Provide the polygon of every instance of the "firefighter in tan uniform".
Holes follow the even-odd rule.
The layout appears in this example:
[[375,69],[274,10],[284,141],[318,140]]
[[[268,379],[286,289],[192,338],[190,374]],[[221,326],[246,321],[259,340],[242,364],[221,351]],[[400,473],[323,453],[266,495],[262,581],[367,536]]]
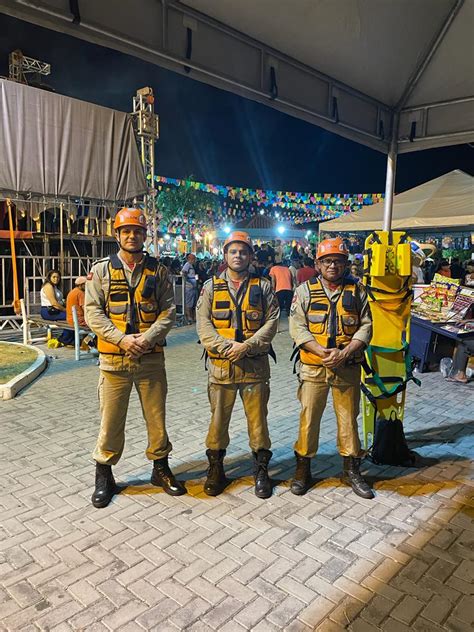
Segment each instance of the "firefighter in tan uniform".
[[337,448],[343,459],[343,470],[342,481],[350,485],[355,493],[364,498],[373,498],[373,491],[359,473],[362,453],[357,424],[360,400],[360,363],[363,359],[363,350],[369,343],[372,332],[371,316],[366,293],[362,285],[347,275],[348,251],[340,237],[333,239],[326,239],[319,244],[317,254],[320,276],[314,277],[297,288],[291,308],[290,323],[290,334],[300,352],[300,366],[298,396],[301,405],[299,435],[294,447],[296,459],[296,473],[290,489],[296,495],[303,495],[312,485],[310,463],[318,448],[321,417],[326,406],[328,393],[331,388],[337,423]]
[[215,496],[223,491],[227,483],[224,471],[223,462],[229,442],[229,424],[237,393],[241,396],[248,424],[249,442],[254,457],[255,493],[259,498],[268,498],[272,492],[271,482],[268,476],[268,465],[272,454],[267,422],[267,407],[270,391],[269,386],[270,372],[268,354],[273,352],[270,344],[276,333],[279,315],[279,308],[269,281],[265,279],[252,278],[248,272],[253,249],[249,234],[237,230],[226,239],[224,253],[228,268],[219,276],[205,282],[197,304],[197,331],[201,342],[209,357],[209,376],[208,393],[211,410],[211,421],[206,440],[209,467],[204,488],[206,495]]
[[147,458],[153,461],[152,484],[160,486],[170,495],[180,495],[186,493],[184,485],[175,479],[168,465],[168,455],[172,448],[165,426],[165,406],[167,386],[163,348],[166,336],[175,321],[174,293],[165,268],[143,250],[146,233],[146,220],[141,210],[124,208],[116,214],[114,226],[120,249],[118,254],[99,261],[92,269],[86,285],[85,314],[88,325],[97,334],[100,357],[99,395],[101,415],[101,426],[93,457],[96,462],[96,482],[92,502],[95,507],[106,507],[116,491],[112,468],[120,459],[124,447],[126,418],[131,390],[134,385],[139,395],[148,435]]

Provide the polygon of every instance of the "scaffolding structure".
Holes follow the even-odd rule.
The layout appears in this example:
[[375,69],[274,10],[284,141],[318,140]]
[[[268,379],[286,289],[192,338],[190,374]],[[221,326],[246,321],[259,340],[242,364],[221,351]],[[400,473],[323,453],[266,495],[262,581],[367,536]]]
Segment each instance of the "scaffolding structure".
[[51,72],[51,67],[48,63],[23,55],[22,51],[17,49],[9,54],[9,79],[19,83],[28,84],[28,75],[33,75],[35,78],[39,75],[48,76]]
[[145,87],[138,90],[133,98],[133,110],[134,126],[139,145],[140,155],[147,183],[147,193],[144,197],[143,201],[145,213],[150,231],[153,237],[153,247],[155,257],[158,253],[158,226],[155,201],[156,194],[155,183],[155,142],[159,137],[159,117],[155,114],[154,107],[154,97],[152,88]]

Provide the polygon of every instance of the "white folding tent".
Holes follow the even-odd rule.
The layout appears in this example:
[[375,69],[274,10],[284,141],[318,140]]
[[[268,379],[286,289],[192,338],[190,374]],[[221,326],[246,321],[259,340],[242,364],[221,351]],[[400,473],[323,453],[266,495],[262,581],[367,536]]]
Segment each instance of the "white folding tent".
[[474,141],[474,0],[120,0],[78,0],[72,3],[65,0],[0,0],[0,11],[107,47],[113,48],[258,101],[388,154],[384,229],[390,226],[397,153]]
[[[455,170],[402,193],[394,197],[392,221],[392,229],[407,230],[429,228],[454,228],[474,226],[474,177],[459,170]],[[370,231],[382,229],[383,201],[377,204],[321,224],[320,232]]]

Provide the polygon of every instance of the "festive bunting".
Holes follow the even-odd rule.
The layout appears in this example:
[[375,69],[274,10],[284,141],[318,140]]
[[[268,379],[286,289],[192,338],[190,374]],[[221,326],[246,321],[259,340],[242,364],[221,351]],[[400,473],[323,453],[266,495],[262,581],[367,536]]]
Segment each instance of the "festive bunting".
[[208,222],[193,222],[192,218],[178,218],[167,227],[171,231],[179,231],[185,223],[201,227],[215,227],[230,220],[235,221],[246,219],[258,214],[274,217],[279,220],[299,224],[318,221],[324,221],[345,215],[381,201],[385,195],[381,193],[333,193],[289,192],[236,187],[169,178],[162,176],[155,176],[155,185],[158,190],[170,187],[191,187],[197,190],[214,194],[222,200],[217,209],[208,210]]

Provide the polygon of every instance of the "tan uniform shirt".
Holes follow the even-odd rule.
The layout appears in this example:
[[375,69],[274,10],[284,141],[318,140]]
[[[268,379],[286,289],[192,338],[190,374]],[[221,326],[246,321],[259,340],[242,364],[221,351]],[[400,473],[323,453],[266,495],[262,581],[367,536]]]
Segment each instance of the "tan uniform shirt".
[[[289,327],[290,335],[298,348],[306,343],[311,342],[314,338],[308,327],[307,314],[310,303],[310,293],[307,281],[296,288],[291,309],[289,323]],[[367,346],[372,336],[372,319],[366,291],[362,284],[358,283],[355,295],[356,301],[356,307],[360,320],[360,326],[352,338],[361,341]],[[300,367],[300,378],[301,380],[314,378],[319,371],[319,367],[301,364]],[[333,292],[323,284],[322,285],[328,297],[333,303],[339,299],[342,289],[342,285]]]
[[[92,279],[87,281],[86,285],[85,308],[85,317],[88,325],[93,332],[108,342],[118,345],[125,334],[118,329],[107,316],[105,312],[106,300],[109,287],[109,274],[108,269],[109,257],[96,263],[91,270]],[[173,288],[168,278],[166,267],[159,266],[157,273],[156,299],[158,303],[160,313],[157,319],[143,335],[152,347],[164,341],[175,321],[176,311]],[[105,370],[128,370],[134,361],[122,356],[117,355],[101,354],[100,358],[101,368]],[[143,269],[144,258],[140,263],[135,265],[133,272],[122,259],[124,273],[128,283],[131,287],[135,287],[139,282]]]
[[[264,381],[270,378],[268,354],[272,341],[277,331],[278,321],[280,310],[270,283],[267,279],[261,279],[264,309],[264,323],[246,343],[250,349],[247,356],[238,361],[233,363],[227,360],[209,359],[209,381],[216,383],[248,383]],[[201,343],[206,350],[223,355],[232,345],[232,341],[220,335],[212,322],[212,279],[209,279],[203,286],[196,308],[197,330]],[[227,281],[230,292],[234,298],[237,292],[229,278],[227,270],[219,276]],[[231,327],[237,327],[237,319],[233,311]]]

